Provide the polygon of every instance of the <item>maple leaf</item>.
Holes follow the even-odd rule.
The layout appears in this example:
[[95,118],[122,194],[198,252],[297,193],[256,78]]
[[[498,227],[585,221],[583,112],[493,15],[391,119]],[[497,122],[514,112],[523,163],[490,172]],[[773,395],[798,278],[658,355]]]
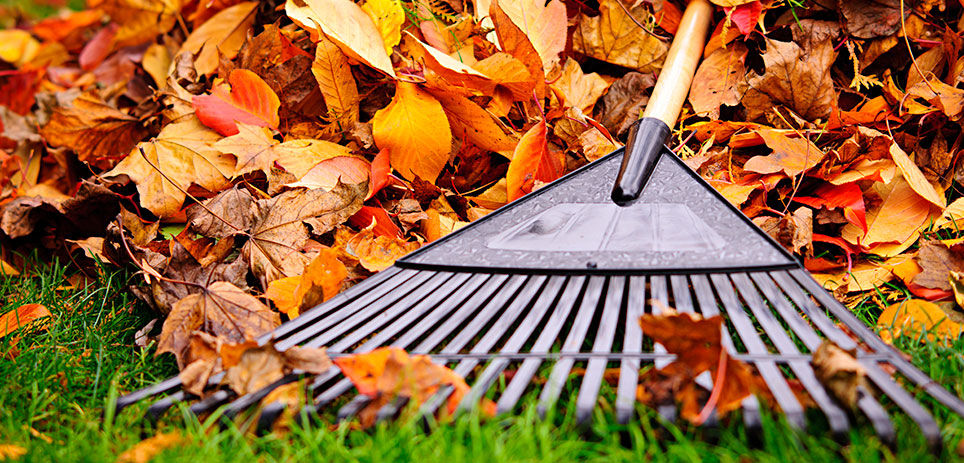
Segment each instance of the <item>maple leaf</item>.
[[551,0],[547,2],[540,0],[499,0],[498,5],[512,21],[529,39],[539,56],[542,62],[543,69],[550,70],[558,60],[558,55],[565,49],[567,22],[566,8],[561,0]]
[[230,73],[228,79],[229,85],[216,85],[209,95],[194,96],[192,100],[198,119],[205,125],[226,136],[238,134],[237,124],[241,123],[265,127],[277,128],[279,124],[278,110],[280,106],[280,101],[272,89],[256,74],[248,70],[236,69]]
[[256,10],[259,2],[244,2],[229,7],[219,12],[195,29],[185,40],[181,46],[179,53],[185,51],[198,55],[195,59],[195,69],[202,75],[211,75],[216,71],[222,57],[228,59],[234,58],[244,42],[248,31],[254,23]]
[[264,296],[273,302],[280,312],[287,314],[291,318],[295,318],[304,310],[315,306],[339,293],[343,282],[347,276],[347,269],[337,258],[338,252],[330,248],[325,248],[306,266],[303,274],[276,280],[270,282]]
[[632,17],[617,2],[621,0],[602,0],[599,7],[600,15],[595,17],[582,16],[578,26],[572,37],[574,51],[606,62],[622,66],[642,72],[651,72],[661,69],[663,60],[668,50],[668,44],[641,29],[634,18],[645,23],[651,15],[642,4],[628,10]]
[[746,83],[745,78],[746,72],[744,63],[748,52],[747,46],[739,42],[726,48],[722,48],[715,51],[702,61],[694,76],[688,97],[688,100],[697,114],[712,119],[719,119],[720,105],[733,106],[738,105],[746,89]]
[[565,101],[565,105],[577,109],[586,114],[590,113],[597,100],[604,94],[610,85],[597,73],[585,74],[578,63],[570,57],[563,67],[562,75],[551,84],[550,88]]
[[[453,392],[448,396],[447,411],[452,414],[465,395],[470,389],[464,379],[446,367],[435,363],[426,355],[417,355],[411,356],[403,350],[395,347],[382,347],[369,352],[335,358],[334,362],[360,393],[373,399],[358,415],[362,426],[367,427],[373,425],[378,410],[398,397],[409,398],[414,404],[421,404],[443,386],[453,387]],[[484,409],[493,408],[487,404]]]
[[315,57],[311,70],[318,83],[328,109],[329,116],[337,120],[357,121],[359,116],[359,97],[356,83],[350,69],[347,56],[331,41],[324,37],[319,37]]
[[372,121],[372,129],[375,142],[380,149],[387,149],[391,154],[390,160],[392,167],[407,179],[412,179],[416,176],[434,182],[448,161],[451,145],[452,136],[447,117],[440,103],[430,94],[410,82],[398,81],[396,85],[396,93],[390,104],[376,113]]
[[373,227],[361,231],[350,239],[346,244],[345,251],[350,255],[358,259],[360,264],[369,271],[376,272],[384,270],[392,266],[396,260],[419,248],[419,243],[406,241],[394,233],[386,233],[376,234]]
[[[298,179],[301,179],[320,163],[334,158],[348,157],[350,150],[346,147],[322,140],[295,139],[280,143],[273,138],[270,130],[266,128],[238,123],[238,133],[220,140],[212,146],[222,153],[237,156],[237,162],[234,172],[235,177],[260,170],[270,175],[276,164],[284,169]],[[362,182],[366,179],[356,177],[354,183]],[[327,189],[332,188],[336,182],[332,182]],[[366,170],[368,166],[366,162],[362,168]]]
[[186,197],[185,193],[193,183],[210,191],[216,191],[227,185],[227,179],[235,167],[235,160],[215,150],[212,146],[220,137],[217,133],[203,126],[196,117],[166,125],[155,139],[140,144],[112,170],[104,174],[105,178],[126,175],[135,182],[143,206],[159,217],[166,217],[176,214]]
[[124,113],[107,104],[93,92],[85,92],[72,101],[71,106],[60,106],[55,109],[48,122],[39,132],[51,146],[65,146],[76,152],[79,160],[88,162],[102,168],[112,167],[121,156],[127,154],[148,132],[139,120]]
[[157,355],[168,352],[174,354],[181,369],[186,365],[185,360],[186,350],[189,346],[191,334],[197,329],[234,343],[240,343],[254,339],[280,325],[280,317],[257,299],[231,283],[219,281],[204,288],[202,292],[188,295],[174,304],[170,313],[164,323],[158,342]]
[[311,34],[312,40],[317,42],[322,33],[335,44],[347,55],[394,78],[395,73],[380,32],[370,17],[356,4],[349,0],[286,0],[285,13],[296,23]]
[[533,190],[537,182],[547,183],[561,176],[563,172],[563,165],[559,154],[550,150],[547,143],[547,126],[544,119],[528,130],[520,140],[515,150],[506,175],[508,196],[510,201],[514,200]]
[[770,129],[758,129],[757,132],[769,148],[773,150],[772,154],[765,156],[757,156],[750,159],[744,165],[745,170],[760,173],[773,173],[782,171],[788,176],[795,176],[810,169],[822,161],[826,153],[810,141],[802,138],[791,138],[786,133]]

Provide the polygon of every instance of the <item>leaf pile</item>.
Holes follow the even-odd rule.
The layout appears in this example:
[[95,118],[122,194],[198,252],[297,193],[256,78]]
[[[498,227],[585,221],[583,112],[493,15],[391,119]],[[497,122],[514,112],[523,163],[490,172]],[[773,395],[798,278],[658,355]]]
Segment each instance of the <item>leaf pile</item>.
[[[157,339],[159,353],[170,352],[198,388],[216,370],[226,368],[222,347],[240,346],[393,263],[396,259],[616,149],[645,106],[681,17],[682,1],[658,0],[644,2],[552,0],[263,0],[89,0],[86,10],[35,21],[8,15],[0,46],[0,271],[29,273],[18,253],[32,249],[74,264],[93,278],[98,260],[138,269],[145,281],[131,290],[167,317]],[[714,0],[719,9],[672,145],[680,156],[750,218],[805,261],[807,268],[841,298],[854,303],[885,282],[898,281],[920,299],[964,301],[964,256],[955,235],[964,220],[964,201],[956,191],[964,176],[960,159],[964,110],[961,4],[944,0],[804,2]],[[268,350],[251,353],[250,365],[272,365],[273,376],[285,371],[284,355]],[[882,320],[896,323],[909,311],[893,309]],[[898,301],[899,293],[884,288],[882,305]],[[961,313],[952,302],[944,313]],[[945,338],[961,332],[942,328]]]

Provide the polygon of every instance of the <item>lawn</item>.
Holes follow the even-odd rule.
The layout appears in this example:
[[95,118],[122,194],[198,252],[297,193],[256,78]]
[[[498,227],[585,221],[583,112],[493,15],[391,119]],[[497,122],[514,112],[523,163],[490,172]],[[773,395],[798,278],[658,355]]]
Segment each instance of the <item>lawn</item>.
[[[150,384],[176,372],[172,357],[155,358],[153,345],[145,349],[134,347],[134,333],[155,315],[124,289],[135,281],[127,273],[106,271],[100,282],[83,288],[72,287],[63,265],[40,266],[31,277],[7,277],[2,280],[3,313],[25,303],[44,303],[54,315],[46,326],[28,328],[14,345],[15,334],[0,341],[0,443],[21,446],[28,451],[19,461],[110,461],[145,437],[174,430],[186,436],[183,443],[163,451],[153,461],[306,461],[537,461],[763,461],[960,461],[957,446],[964,436],[964,420],[924,398],[942,427],[947,448],[940,456],[930,453],[912,421],[899,413],[894,418],[899,437],[896,449],[889,449],[876,439],[868,422],[861,421],[845,442],[834,442],[817,412],[806,432],[795,431],[777,416],[767,415],[761,433],[750,436],[736,413],[718,428],[702,429],[662,422],[655,413],[640,406],[642,418],[626,426],[618,425],[605,406],[599,407],[592,426],[583,429],[574,423],[571,403],[563,399],[558,412],[542,421],[535,415],[535,397],[528,396],[518,416],[486,420],[470,415],[427,431],[416,422],[387,424],[365,431],[335,425],[331,415],[285,434],[254,436],[233,428],[219,430],[214,416],[200,422],[185,408],[169,412],[155,427],[142,418],[146,403],[131,407],[117,416],[105,412],[114,397]],[[899,340],[899,348],[910,354],[918,367],[961,394],[961,380],[964,373],[964,339],[949,347],[921,344],[911,340]],[[604,403],[613,396],[602,394]]]

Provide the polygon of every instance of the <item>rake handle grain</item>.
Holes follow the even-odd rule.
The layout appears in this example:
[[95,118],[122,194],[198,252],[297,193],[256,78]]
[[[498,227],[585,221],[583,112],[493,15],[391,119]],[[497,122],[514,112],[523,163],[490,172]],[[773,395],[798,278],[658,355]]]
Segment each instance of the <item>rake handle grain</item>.
[[688,93],[706,41],[709,26],[714,7],[706,0],[691,0],[687,5],[642,119],[630,131],[622,164],[612,194],[613,201],[621,205],[628,205],[637,200],[656,164],[665,141],[676,122]]

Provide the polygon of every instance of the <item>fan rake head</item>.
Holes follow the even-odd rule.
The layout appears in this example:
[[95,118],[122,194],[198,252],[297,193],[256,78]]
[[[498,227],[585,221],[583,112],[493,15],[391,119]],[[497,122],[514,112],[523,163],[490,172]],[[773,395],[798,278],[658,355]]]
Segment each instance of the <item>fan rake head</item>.
[[[591,419],[607,368],[619,368],[615,406],[617,420],[628,423],[634,416],[640,371],[647,365],[663,366],[674,358],[640,328],[639,317],[673,307],[678,311],[725,318],[723,346],[735,357],[755,367],[789,424],[803,430],[808,425],[803,406],[791,388],[791,380],[798,381],[823,413],[833,434],[844,436],[855,419],[862,414],[886,443],[895,441],[890,413],[869,390],[860,389],[855,411],[842,409],[817,379],[811,363],[812,354],[825,339],[855,351],[870,383],[914,421],[932,446],[941,444],[940,426],[902,385],[911,385],[964,417],[963,402],[916,368],[827,293],[790,255],[671,154],[664,152],[639,202],[624,208],[613,207],[606,190],[618,164],[619,151],[607,159],[592,164],[404,258],[395,265],[277,328],[259,341],[273,340],[279,351],[298,345],[327,348],[331,356],[369,351],[386,345],[429,356],[466,378],[471,387],[459,406],[461,412],[473,408],[484,396],[493,399],[500,414],[515,410],[526,391],[536,390],[538,411],[545,414],[564,393],[574,397],[576,417],[582,423]],[[302,411],[309,415],[339,402],[338,417],[347,420],[372,400],[355,392],[351,382],[334,369],[309,379],[310,404]],[[190,406],[196,414],[223,408],[229,418],[260,403],[273,389],[304,377],[297,371],[263,389],[240,397],[222,388]],[[173,378],[118,399],[118,409],[144,399],[160,397],[148,410],[155,418],[174,404],[192,399]],[[760,427],[760,403],[753,396],[742,403],[743,418],[750,429]],[[419,407],[420,414],[433,415],[444,404],[451,389],[442,389]],[[268,429],[285,407],[278,403],[263,406],[258,425]],[[406,402],[398,400],[381,407],[378,419],[394,418]],[[676,419],[676,406],[663,406],[657,411],[670,421]],[[208,382],[212,387],[221,382],[220,374]],[[572,379],[576,367],[585,373]]]

